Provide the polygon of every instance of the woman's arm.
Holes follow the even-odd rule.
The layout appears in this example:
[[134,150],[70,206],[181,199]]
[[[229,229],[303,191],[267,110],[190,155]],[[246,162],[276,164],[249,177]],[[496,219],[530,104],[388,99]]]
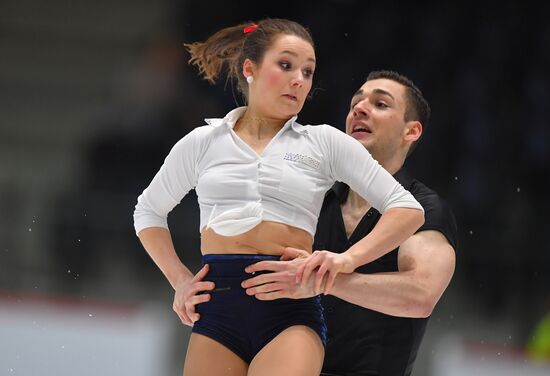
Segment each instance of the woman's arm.
[[335,253],[327,251],[314,251],[307,261],[299,270],[296,275],[296,280],[304,286],[316,268],[315,291],[321,291],[324,274],[328,272],[324,293],[328,293],[332,288],[338,273],[351,273],[358,267],[375,260],[397,247],[415,233],[415,232],[424,222],[423,212],[417,209],[401,208],[392,208],[385,212],[371,232],[343,253]]
[[208,271],[208,265],[206,265],[194,276],[190,270],[183,264],[177,255],[169,231],[164,228],[152,227],[141,230],[138,234],[139,238],[147,252],[175,290],[173,309],[178,315],[183,323],[186,325],[192,326],[195,321],[199,320],[200,316],[195,310],[195,305],[206,302],[210,300],[210,294],[202,292],[213,290],[215,286],[213,282],[202,281]]
[[413,235],[424,222],[424,216],[422,211],[416,209],[402,208],[392,208],[383,213],[378,222],[372,231],[346,251],[345,254],[349,255],[352,263],[350,267],[351,271],[362,265],[366,264],[377,259],[392,250],[396,248]]
[[[357,273],[339,274],[329,294],[356,305],[393,316],[418,318],[429,316],[451,280],[455,266],[455,251],[447,239],[441,232],[434,230],[425,230],[417,233],[407,240],[400,246],[398,254],[398,271],[367,274]],[[312,278],[305,287],[295,284],[295,273],[301,263],[310,255],[306,251],[287,248],[284,256],[297,258],[290,261],[262,261],[247,267],[246,272],[272,271],[272,273],[260,273],[242,283],[248,295],[254,295],[261,300],[271,300],[283,298],[301,299],[318,295],[320,290],[314,288]]]
[[168,227],[167,218],[168,214],[197,183],[197,163],[201,148],[202,134],[208,129],[203,127],[195,129],[179,141],[172,149],[166,158],[163,164],[148,186],[139,197],[134,213],[134,226],[139,239],[149,255],[165,276],[175,291],[175,295],[173,308],[184,324],[190,325],[199,318],[194,305],[206,301],[210,298],[209,294],[196,295],[199,291],[211,290],[213,283],[201,282],[208,269],[207,264],[194,277],[191,272],[181,261],[176,253]]
[[385,254],[398,246],[412,235],[424,222],[424,210],[415,198],[396,181],[390,173],[383,168],[357,140],[335,129],[329,127],[324,134],[323,144],[330,161],[330,173],[335,180],[347,183],[351,188],[362,196],[365,200],[382,214],[381,218],[373,230],[368,235],[345,252],[340,254],[323,251],[315,251],[296,275],[297,281],[304,285],[313,271],[318,268],[315,282],[316,288],[320,288],[324,274],[329,273],[325,289],[325,293],[331,288],[338,273],[351,273],[358,267],[374,260]]
[[165,276],[173,288],[175,289],[177,285],[193,278],[193,273],[182,263],[175,250],[170,233],[167,229],[158,227],[150,227],[142,230],[137,234],[143,246],[151,258]]

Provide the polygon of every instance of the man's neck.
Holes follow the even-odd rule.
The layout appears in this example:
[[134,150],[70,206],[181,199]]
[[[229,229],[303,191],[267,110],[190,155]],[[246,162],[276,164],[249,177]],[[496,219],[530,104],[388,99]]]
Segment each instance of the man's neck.
[[406,157],[394,156],[396,157],[385,159],[381,158],[377,158],[378,157],[373,154],[373,158],[377,160],[383,168],[387,171],[392,175],[393,175],[403,167],[405,160]]

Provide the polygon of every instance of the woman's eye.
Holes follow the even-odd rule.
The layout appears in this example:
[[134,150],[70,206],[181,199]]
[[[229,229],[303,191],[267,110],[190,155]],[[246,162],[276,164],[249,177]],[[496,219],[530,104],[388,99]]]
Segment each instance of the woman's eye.
[[306,69],[304,72],[304,76],[308,78],[312,77],[313,75],[313,70],[310,69]]
[[291,64],[287,62],[281,62],[279,63],[281,67],[282,68],[284,69],[282,70],[289,70],[291,68]]
[[382,108],[387,108],[389,107],[386,103],[382,102],[378,102],[377,101],[376,106]]

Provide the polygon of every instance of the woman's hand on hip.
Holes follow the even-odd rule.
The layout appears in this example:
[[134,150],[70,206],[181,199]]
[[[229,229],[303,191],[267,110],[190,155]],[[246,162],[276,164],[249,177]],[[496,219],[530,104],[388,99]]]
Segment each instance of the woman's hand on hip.
[[175,293],[173,306],[173,310],[177,313],[183,324],[191,326],[200,319],[200,315],[196,312],[195,307],[198,304],[210,301],[211,295],[206,292],[215,288],[215,283],[203,280],[209,270],[209,266],[207,263],[193,278],[184,280],[176,285],[175,289]]

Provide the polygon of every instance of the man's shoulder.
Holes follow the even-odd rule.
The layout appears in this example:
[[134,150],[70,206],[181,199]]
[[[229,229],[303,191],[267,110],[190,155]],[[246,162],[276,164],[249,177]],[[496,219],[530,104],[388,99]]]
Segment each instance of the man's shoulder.
[[452,209],[445,199],[439,195],[436,191],[417,179],[413,179],[409,190],[411,193],[423,207],[425,211],[425,222],[418,231],[434,230],[439,231],[444,235],[452,246],[456,249],[458,244],[457,226],[455,217]]
[[437,191],[428,186],[421,181],[416,179],[412,179],[411,184],[408,190],[419,202],[426,209],[426,205],[432,208],[439,207],[443,207],[448,206],[445,200],[439,195]]

